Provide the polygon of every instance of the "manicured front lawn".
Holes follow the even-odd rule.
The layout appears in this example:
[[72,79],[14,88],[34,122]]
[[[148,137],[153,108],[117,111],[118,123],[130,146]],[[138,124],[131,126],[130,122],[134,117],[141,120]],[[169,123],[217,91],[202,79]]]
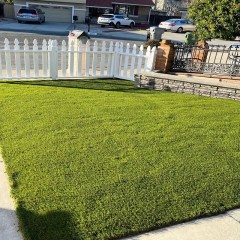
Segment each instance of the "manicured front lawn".
[[12,184],[12,191],[18,205],[18,213],[26,239],[33,240],[85,240],[112,239],[188,220],[196,217],[217,213],[240,205],[240,102],[164,92],[135,89],[131,82],[111,80],[80,80],[78,81],[52,81],[0,83],[0,102],[1,138],[0,143]]

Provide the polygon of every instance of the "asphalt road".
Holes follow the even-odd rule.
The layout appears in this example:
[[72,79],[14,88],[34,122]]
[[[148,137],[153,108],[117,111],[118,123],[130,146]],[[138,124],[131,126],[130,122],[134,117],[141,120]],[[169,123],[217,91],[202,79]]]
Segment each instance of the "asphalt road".
[[[14,40],[17,38],[22,46],[23,44],[24,39],[28,39],[29,43],[32,43],[35,38],[40,44],[45,38],[47,40],[52,39],[57,40],[60,44],[63,40],[68,41],[68,37],[67,35],[63,36],[52,35],[48,35],[40,33],[39,34],[35,33],[17,32],[4,31],[0,31],[0,47],[2,48],[4,45],[4,39],[6,38],[13,44]],[[125,44],[130,43],[131,45],[136,44],[139,46],[145,42],[140,40],[139,41],[133,40],[125,40],[114,38],[106,38],[94,37],[94,36],[90,38],[92,42],[96,40],[99,41],[104,41],[108,42],[112,41],[115,42],[117,41],[122,42]],[[185,37],[185,34],[175,33],[169,32],[165,32],[162,36],[163,39],[173,40],[174,41],[183,42]],[[218,40],[213,40],[208,42],[209,44],[220,45],[224,45],[228,46],[232,44],[240,44],[239,40],[237,41],[228,41],[220,40],[216,39]],[[124,35],[124,31],[120,34]]]

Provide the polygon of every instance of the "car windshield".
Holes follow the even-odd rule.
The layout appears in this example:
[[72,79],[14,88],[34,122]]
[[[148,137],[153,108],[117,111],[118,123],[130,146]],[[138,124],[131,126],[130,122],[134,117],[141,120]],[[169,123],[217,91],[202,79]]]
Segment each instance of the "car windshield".
[[36,10],[28,9],[21,9],[20,8],[19,13],[25,13],[36,14]]
[[112,15],[103,14],[101,17],[106,18],[112,18],[114,16]]

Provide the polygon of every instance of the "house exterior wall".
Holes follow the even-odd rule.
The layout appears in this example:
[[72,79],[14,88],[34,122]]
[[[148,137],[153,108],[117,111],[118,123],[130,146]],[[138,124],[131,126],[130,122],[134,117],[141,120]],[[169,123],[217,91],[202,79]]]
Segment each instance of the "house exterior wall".
[[150,9],[150,7],[139,7],[138,12],[138,16],[136,20],[136,21],[141,22],[148,22],[149,15]]
[[[86,4],[86,0],[69,0],[71,1],[63,0],[52,0],[49,2],[53,3],[62,3],[77,4]],[[50,1],[48,0],[41,0],[41,2],[48,2]]]
[[9,4],[4,4],[4,17],[7,18],[15,18],[14,7],[13,5]]
[[156,0],[156,9],[161,10],[163,10],[166,0]]
[[[20,8],[28,6],[28,4],[34,4],[38,5],[38,7],[42,5],[42,6],[57,7],[59,4],[62,7],[67,6],[65,7],[70,9],[69,14],[71,14],[71,17],[68,17],[72,19],[73,14],[78,16],[78,22],[84,22],[86,14],[87,14],[86,5],[86,0],[79,0],[81,1],[73,0],[69,1],[65,0],[55,1],[33,0],[28,1],[24,0],[15,0],[14,3],[14,8],[15,16]],[[60,8],[58,9],[59,13],[59,17],[60,18],[56,17],[56,21],[62,22],[61,16],[63,16],[61,14],[65,12]],[[45,10],[43,9],[42,9],[43,11]]]
[[156,0],[155,5],[156,5],[156,9],[160,10],[164,10],[169,7],[171,6],[175,6],[181,8],[185,8],[189,6],[192,1],[193,0],[183,0],[179,1],[173,0]]
[[156,0],[155,5],[156,3],[156,9],[160,10],[164,10],[167,6],[174,5],[180,8],[183,8],[188,7],[192,0],[183,0],[179,1],[171,0]]
[[[147,6],[138,6],[134,5],[132,6],[137,7],[138,11],[137,9],[137,14],[135,15],[133,15],[129,13],[126,10],[125,13],[124,12],[120,12],[116,11],[116,6],[118,5],[113,6],[113,11],[115,14],[125,14],[127,15],[128,13],[128,17],[132,19],[137,23],[142,22],[147,23],[149,18],[149,14],[151,9],[151,7]],[[127,7],[132,5],[123,4],[121,4],[121,6],[126,8],[125,9],[129,8]]]
[[185,18],[187,14],[187,7],[191,4],[192,0],[156,0],[155,3],[156,9],[161,11],[165,11],[166,12],[168,16],[180,16],[183,18]]

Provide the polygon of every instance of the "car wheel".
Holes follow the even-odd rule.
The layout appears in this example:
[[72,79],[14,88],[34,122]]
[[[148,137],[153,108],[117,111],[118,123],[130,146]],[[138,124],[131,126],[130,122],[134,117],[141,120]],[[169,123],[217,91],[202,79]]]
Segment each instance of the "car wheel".
[[120,27],[120,22],[117,22],[115,26],[118,30]]
[[22,21],[18,20],[18,23],[22,23]]
[[43,23],[45,23],[45,17],[43,20]]
[[181,27],[179,27],[176,32],[178,33],[182,33],[183,32],[183,28]]
[[132,21],[129,26],[131,27],[129,28],[133,28],[134,27],[134,23]]
[[113,27],[114,25],[114,23],[112,21],[109,25],[109,26]]
[[105,25],[101,25],[102,28],[106,26]]

